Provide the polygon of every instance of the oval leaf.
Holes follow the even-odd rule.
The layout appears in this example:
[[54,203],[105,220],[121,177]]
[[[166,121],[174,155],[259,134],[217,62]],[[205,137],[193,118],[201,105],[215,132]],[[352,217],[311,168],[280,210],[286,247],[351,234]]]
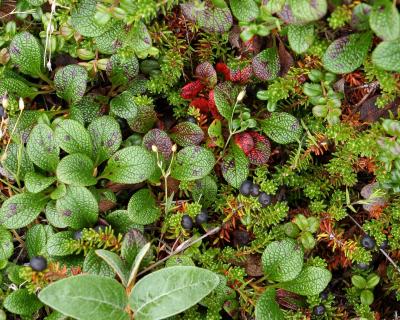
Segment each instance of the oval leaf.
[[86,89],[88,77],[88,73],[84,67],[77,65],[68,65],[57,70],[54,78],[54,82],[57,94],[61,98],[69,102],[70,103],[74,103],[80,100],[84,96]]

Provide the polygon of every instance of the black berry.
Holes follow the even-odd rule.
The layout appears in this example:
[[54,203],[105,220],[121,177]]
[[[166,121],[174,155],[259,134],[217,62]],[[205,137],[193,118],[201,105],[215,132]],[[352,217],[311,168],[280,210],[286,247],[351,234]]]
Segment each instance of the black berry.
[[104,232],[106,228],[106,226],[104,225],[98,225],[94,227],[94,229],[98,234],[101,230],[102,231]]
[[188,215],[183,215],[181,220],[181,224],[184,229],[187,230],[191,230],[193,227],[193,222],[192,218]]
[[255,184],[252,184],[250,191],[251,196],[256,197],[260,194],[260,189],[259,185]]
[[196,224],[199,225],[200,225],[207,222],[208,220],[208,215],[207,211],[203,209],[195,218]]
[[324,292],[321,292],[320,296],[321,300],[325,300],[328,299],[329,293],[326,291],[322,291]]
[[369,265],[365,263],[361,262],[362,263],[358,263],[356,266],[358,269],[363,270],[367,270],[369,267]]
[[82,239],[82,231],[80,230],[78,231],[76,231],[73,236],[73,239],[78,240]]
[[196,124],[197,124],[197,122],[196,118],[193,117],[193,116],[189,116],[184,119],[188,122],[190,122]]
[[265,207],[271,203],[271,196],[265,193],[266,192],[261,192],[258,198],[258,200],[262,207]]
[[33,270],[38,271],[42,271],[46,269],[47,267],[47,261],[44,257],[40,256],[36,256],[38,257],[32,257],[30,261],[30,265]]
[[380,246],[380,249],[385,250],[388,246],[388,241],[386,240],[384,240]]
[[247,180],[241,184],[239,191],[241,195],[246,196],[246,197],[250,195],[250,193],[253,183],[251,181]]
[[325,312],[325,307],[323,305],[319,305],[315,307],[314,307],[313,311],[314,315],[323,315]]
[[367,249],[370,250],[374,248],[376,244],[374,239],[368,235],[366,235],[362,238],[361,242],[362,246]]

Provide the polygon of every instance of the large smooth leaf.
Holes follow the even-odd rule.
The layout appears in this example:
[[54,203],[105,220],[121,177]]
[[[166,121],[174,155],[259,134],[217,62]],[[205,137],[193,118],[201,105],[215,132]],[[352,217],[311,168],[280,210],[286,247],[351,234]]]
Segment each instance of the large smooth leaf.
[[88,78],[88,74],[85,68],[79,65],[68,65],[57,70],[54,78],[54,82],[57,94],[57,95],[70,103],[74,103],[79,101],[84,96],[86,89]]
[[326,269],[319,267],[309,266],[304,268],[301,272],[298,277],[288,282],[280,283],[280,287],[286,290],[302,295],[310,296],[317,295],[323,291],[326,288],[332,277],[331,273]]
[[129,276],[127,284],[127,287],[130,288],[132,287],[135,281],[141,264],[149,250],[151,246],[151,245],[150,241],[142,247],[136,256],[134,261],[133,262],[131,270]]
[[219,283],[219,276],[208,270],[190,266],[177,266],[159,270],[148,275],[140,280],[134,287],[129,298],[129,305],[135,311],[135,320],[147,320],[164,319],[179,313],[189,308],[197,303],[211,292]]
[[30,158],[35,165],[44,170],[51,172],[55,170],[59,161],[59,154],[60,150],[53,131],[48,125],[44,124],[37,124],[32,130],[29,137],[27,144],[27,152]]
[[276,292],[274,288],[268,288],[261,296],[258,300],[256,306],[255,311],[255,315],[257,320],[284,320],[284,315],[275,299],[276,297]]
[[127,288],[128,280],[128,273],[129,271],[127,267],[120,257],[116,253],[106,250],[101,250],[96,250],[95,253],[101,258],[116,272],[125,288],[126,286]]
[[379,44],[375,49],[372,54],[372,60],[374,64],[381,68],[385,70],[391,71],[400,72],[400,41],[384,41]]
[[209,150],[199,146],[189,146],[184,148],[178,152],[173,164],[171,174],[172,177],[178,180],[189,181],[200,179],[204,177],[210,173],[215,163],[215,159],[213,153]]
[[2,206],[0,210],[0,224],[4,225],[7,229],[16,229],[21,228],[26,226],[34,220],[40,213],[43,209],[46,204],[47,200],[43,195],[37,194],[31,194],[26,192],[19,194],[15,195],[5,201]]
[[76,153],[67,156],[62,159],[59,163],[56,171],[58,180],[66,184],[77,186],[88,186],[96,184],[97,180],[93,176],[94,165],[92,160],[84,154]]
[[286,239],[279,241],[274,241],[267,246],[262,256],[262,263],[264,271],[268,279],[279,282],[292,280],[298,276],[302,270],[304,255],[302,248],[292,239]]
[[133,146],[122,149],[114,154],[109,160],[102,176],[114,182],[130,184],[137,183],[147,180],[153,173],[156,167],[156,161],[152,154],[145,148],[141,146]]
[[235,188],[239,188],[243,181],[247,179],[249,172],[249,161],[244,153],[236,144],[232,143],[228,155],[224,156],[223,161],[221,165],[221,171],[223,176],[228,183]]
[[39,294],[39,298],[43,303],[60,312],[68,316],[81,320],[111,320],[128,320],[129,317],[125,310],[127,299],[124,288],[115,280],[110,278],[94,275],[78,275],[55,282],[44,288]]

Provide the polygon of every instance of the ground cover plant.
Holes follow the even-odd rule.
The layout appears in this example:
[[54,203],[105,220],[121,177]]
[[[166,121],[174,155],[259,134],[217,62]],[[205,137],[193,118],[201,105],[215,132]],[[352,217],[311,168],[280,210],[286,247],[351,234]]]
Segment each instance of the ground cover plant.
[[400,122],[398,112],[400,101],[400,29],[399,0],[354,1],[340,0],[119,0],[0,0],[0,319],[48,319],[184,320],[245,319],[269,320],[292,319],[397,319],[400,308]]

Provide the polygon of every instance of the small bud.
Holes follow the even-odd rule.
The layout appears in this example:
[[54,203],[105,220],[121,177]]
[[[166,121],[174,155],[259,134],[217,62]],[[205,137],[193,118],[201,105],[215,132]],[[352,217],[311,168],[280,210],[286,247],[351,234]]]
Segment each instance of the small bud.
[[9,105],[9,103],[7,95],[4,95],[2,98],[2,104],[4,109],[7,110]]
[[19,100],[19,110],[22,111],[23,111],[25,107],[23,99],[20,97]]
[[178,145],[174,144],[171,149],[173,151],[171,152],[176,152],[177,150],[177,146]]
[[52,1],[51,10],[53,13],[54,13],[56,9],[56,1],[54,0]]
[[237,99],[237,102],[241,102],[243,99],[246,93],[246,92],[247,91],[243,90],[238,94],[236,101]]
[[158,151],[158,149],[156,145],[152,145],[152,147],[151,147],[153,152],[157,153]]
[[47,69],[50,71],[52,71],[52,65],[50,60],[49,60],[46,65]]
[[7,48],[4,48],[0,50],[0,64],[3,65],[7,64],[10,59],[10,55]]

